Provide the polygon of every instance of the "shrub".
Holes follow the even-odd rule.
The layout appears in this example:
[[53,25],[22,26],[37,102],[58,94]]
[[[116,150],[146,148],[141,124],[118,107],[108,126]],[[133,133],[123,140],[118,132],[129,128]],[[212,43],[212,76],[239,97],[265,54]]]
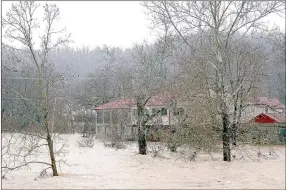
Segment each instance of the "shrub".
[[88,147],[92,148],[94,146],[94,142],[95,140],[93,135],[88,136],[90,137],[83,137],[81,140],[77,141],[77,145],[80,147]]

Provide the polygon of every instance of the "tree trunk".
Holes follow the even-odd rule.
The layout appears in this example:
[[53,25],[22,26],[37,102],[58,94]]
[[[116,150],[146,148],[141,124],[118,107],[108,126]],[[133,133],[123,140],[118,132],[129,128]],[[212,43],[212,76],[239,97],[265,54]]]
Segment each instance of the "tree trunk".
[[139,126],[138,133],[138,142],[139,150],[139,154],[146,155],[147,151],[146,135],[145,131],[145,127],[144,125],[146,124],[141,124],[143,125]]
[[232,129],[232,142],[233,146],[236,146],[237,145],[237,141],[236,137],[237,133],[237,125],[235,124],[233,124]]
[[233,121],[234,121],[231,127],[231,133],[232,145],[235,146],[237,145],[236,138],[237,127],[237,123],[239,115],[238,110],[238,93],[235,98],[234,104],[234,108]]
[[53,173],[53,176],[58,176],[58,174],[56,164],[53,147],[53,143],[51,137],[51,136],[48,125],[48,118],[47,103],[46,94],[44,91],[43,84],[41,78],[41,73],[39,69],[38,70],[38,82],[40,90],[42,101],[42,107],[43,118],[44,126],[47,132],[47,137],[46,139],[48,144],[49,154],[50,152],[51,165]]
[[147,121],[145,121],[144,116],[144,107],[141,103],[137,103],[138,122],[138,140],[139,154],[144,155],[148,154],[147,153],[146,133],[146,125]]
[[230,142],[230,137],[229,120],[228,115],[226,113],[222,113],[223,127],[223,132],[222,136],[223,144],[223,161],[227,161],[229,162],[231,161],[231,157]]
[[53,146],[53,142],[49,133],[47,136],[47,139],[49,150],[51,162],[52,172],[53,170],[53,176],[58,176],[58,174],[56,164],[54,153]]
[[[48,125],[47,112],[44,117],[44,121],[45,127],[47,131],[47,136],[46,141],[47,139],[48,146],[51,162],[51,167],[53,172],[53,176],[58,176],[58,174],[56,164],[54,153],[53,146],[53,142],[51,138],[51,135],[49,131]],[[44,111],[46,112],[46,110],[44,107]]]

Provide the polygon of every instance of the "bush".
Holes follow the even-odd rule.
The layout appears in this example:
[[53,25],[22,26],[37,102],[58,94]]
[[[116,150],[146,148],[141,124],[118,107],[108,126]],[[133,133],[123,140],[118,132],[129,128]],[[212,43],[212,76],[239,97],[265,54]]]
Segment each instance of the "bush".
[[104,146],[106,147],[115,148],[116,150],[119,149],[125,149],[126,147],[124,143],[122,142],[109,142],[103,141]]
[[154,146],[150,147],[152,148],[152,156],[155,157],[162,157],[162,154],[164,149],[160,146]]
[[77,141],[77,145],[80,147],[88,147],[92,148],[94,146],[94,142],[95,140],[93,135],[88,136],[90,137],[84,137],[79,141]]
[[109,147],[118,149],[125,149],[126,146],[121,135],[122,134],[119,134],[117,130],[112,130],[111,133],[106,135],[103,142],[105,147]]

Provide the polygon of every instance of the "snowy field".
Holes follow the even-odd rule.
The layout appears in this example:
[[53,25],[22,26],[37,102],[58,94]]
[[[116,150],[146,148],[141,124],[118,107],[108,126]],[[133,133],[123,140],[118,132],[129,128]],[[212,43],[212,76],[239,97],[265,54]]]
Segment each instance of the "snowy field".
[[[247,158],[246,154],[242,160],[242,153],[237,152],[236,160],[229,163],[222,162],[221,155],[213,155],[212,159],[206,154],[199,154],[197,160],[192,162],[182,158],[185,155],[178,153],[171,153],[166,150],[162,153],[164,157],[152,157],[151,153],[145,156],[137,154],[136,144],[130,144],[126,149],[120,150],[104,147],[102,142],[97,140],[93,148],[78,148],[77,141],[82,137],[79,135],[62,135],[69,143],[69,152],[65,157],[69,166],[63,164],[59,170],[60,176],[56,177],[49,176],[44,178],[36,179],[43,168],[41,165],[32,165],[31,169],[25,168],[9,174],[6,179],[2,181],[2,188],[33,189],[31,188],[44,189],[90,189],[103,188],[110,189],[129,188],[144,189],[148,188],[159,189],[188,189],[192,188],[201,189],[235,189],[285,189],[285,146],[267,147],[260,147],[263,154],[269,155],[269,150],[274,149],[278,157],[273,157],[273,153],[265,159],[257,157],[257,147],[253,148],[247,153],[248,157],[252,155],[252,159]],[[47,159],[46,154],[38,156],[41,159]]]

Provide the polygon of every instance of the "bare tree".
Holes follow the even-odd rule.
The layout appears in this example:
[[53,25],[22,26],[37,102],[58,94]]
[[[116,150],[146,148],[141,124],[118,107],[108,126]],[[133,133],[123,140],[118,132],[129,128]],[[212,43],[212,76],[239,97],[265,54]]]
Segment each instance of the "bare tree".
[[[267,31],[263,18],[270,14],[285,10],[284,3],[280,1],[262,2],[234,1],[187,1],[181,2],[157,1],[142,3],[152,17],[154,26],[160,29],[168,27],[169,32],[180,37],[189,48],[190,54],[197,53],[195,44],[190,41],[189,36],[195,34],[202,34],[207,40],[203,41],[200,35],[197,36],[196,44],[203,44],[209,47],[207,54],[199,54],[200,59],[213,78],[209,82],[209,89],[213,91],[218,104],[217,112],[220,116],[223,131],[222,135],[223,147],[223,161],[231,161],[231,148],[230,146],[232,129],[238,121],[237,115],[240,100],[242,95],[249,91],[251,83],[247,82],[250,78],[247,78],[246,71],[252,71],[254,66],[251,59],[245,60],[246,64],[241,65],[240,55],[237,59],[234,55],[235,50],[242,39],[254,39],[255,31]],[[238,65],[236,70],[232,69],[234,65]],[[242,70],[239,68],[245,68]]]
[[39,51],[36,48],[34,38],[35,31],[40,27],[35,14],[39,7],[37,3],[30,1],[25,2],[20,2],[16,4],[12,4],[12,7],[3,20],[3,24],[6,29],[5,34],[5,38],[19,43],[23,46],[23,50],[28,58],[35,67],[36,75],[36,82],[41,102],[39,108],[41,114],[42,122],[37,124],[38,126],[45,129],[45,132],[42,132],[46,141],[46,146],[48,147],[50,159],[50,165],[53,172],[53,176],[58,176],[52,135],[48,124],[50,115],[49,108],[49,93],[53,93],[50,88],[56,78],[54,75],[52,64],[49,59],[49,54],[51,50],[66,44],[69,40],[70,35],[64,36],[57,36],[66,31],[65,29],[57,30],[54,29],[54,24],[59,18],[60,13],[58,7],[53,4],[46,4],[43,6],[44,10],[44,15],[43,22],[45,25],[44,34],[40,38],[41,42]]
[[162,77],[161,73],[156,72],[156,67],[161,66],[162,61],[166,55],[166,54],[159,51],[161,47],[150,47],[146,42],[142,44],[134,46],[135,50],[133,54],[133,58],[136,63],[136,69],[133,70],[134,76],[134,84],[133,89],[134,87],[133,93],[131,93],[131,96],[134,97],[136,104],[137,115],[138,139],[139,154],[145,155],[147,152],[147,122],[151,120],[161,112],[159,108],[155,113],[151,113],[146,109],[146,105],[151,98],[155,95],[163,91],[164,88],[166,88],[166,83],[159,79]]

